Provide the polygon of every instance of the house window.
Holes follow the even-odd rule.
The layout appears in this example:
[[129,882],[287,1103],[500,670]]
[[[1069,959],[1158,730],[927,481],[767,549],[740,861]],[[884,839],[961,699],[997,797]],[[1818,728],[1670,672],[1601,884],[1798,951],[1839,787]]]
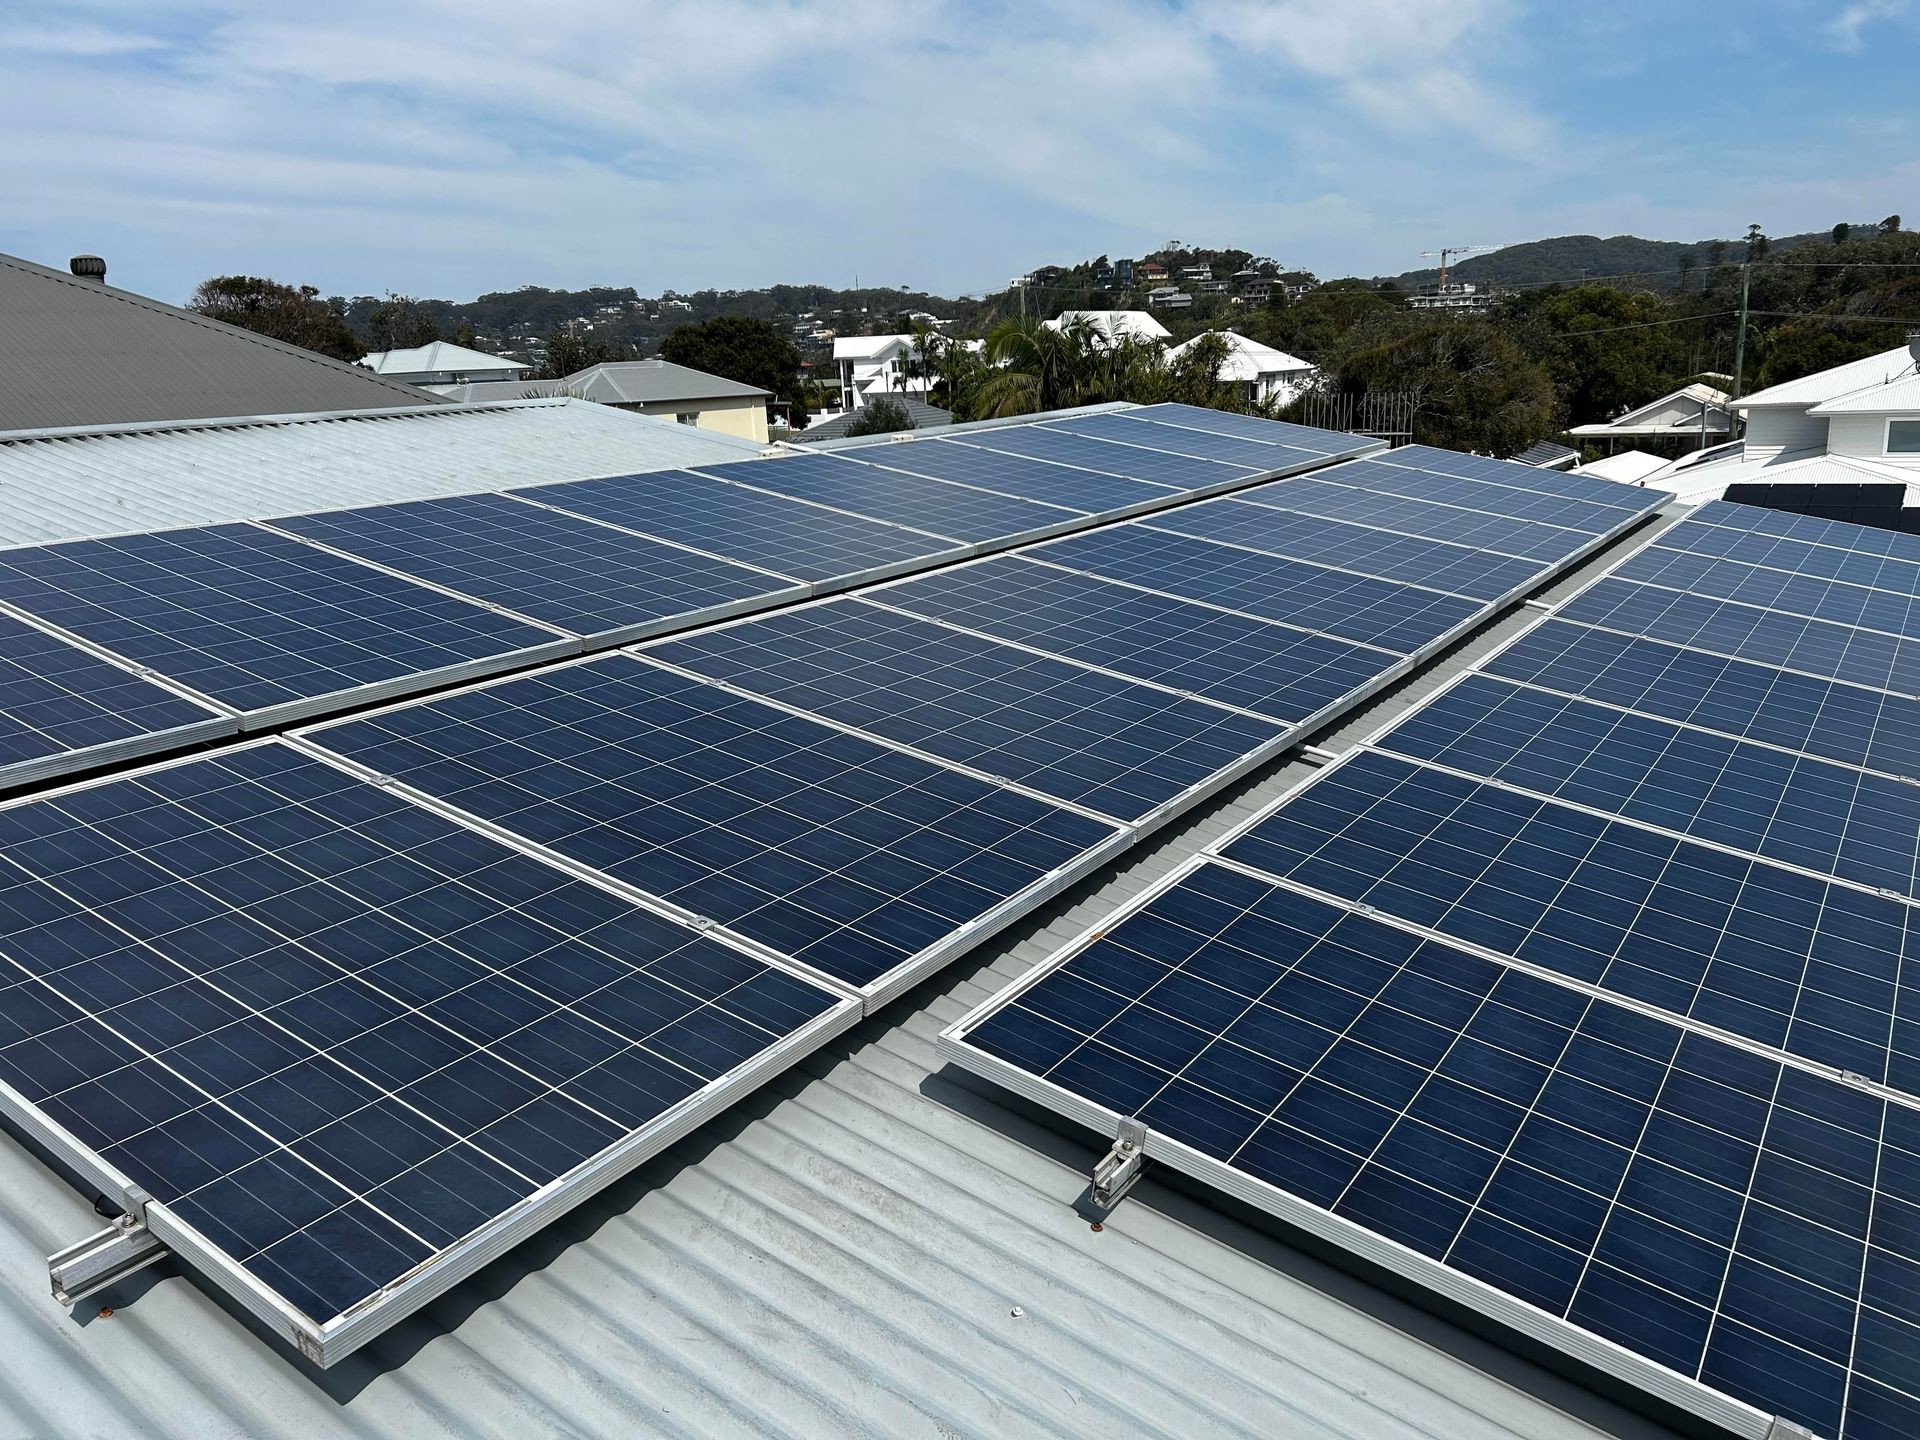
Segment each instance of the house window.
[[1888,420],[1885,450],[1886,454],[1920,454],[1920,419]]
[[682,412],[675,415],[676,422],[682,425],[693,426],[698,425],[698,412]]

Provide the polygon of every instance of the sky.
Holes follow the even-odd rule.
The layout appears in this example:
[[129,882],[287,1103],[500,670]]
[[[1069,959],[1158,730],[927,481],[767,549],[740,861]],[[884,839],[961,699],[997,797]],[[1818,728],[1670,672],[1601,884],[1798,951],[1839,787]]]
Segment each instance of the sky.
[[523,286],[633,285],[643,294],[796,282],[981,293],[1036,265],[1142,253],[1169,240],[1248,249],[1325,276],[1393,274],[1425,265],[1419,251],[1583,232],[1689,240],[1742,234],[1753,221],[1777,236],[1920,210],[1920,114],[1911,81],[1920,51],[1920,0],[1749,0],[1741,6],[1554,0],[721,0],[326,0],[325,4],[0,0],[0,250],[60,266],[76,251],[104,254],[113,283],[178,302],[205,276],[242,271],[349,295],[391,292],[456,299]]

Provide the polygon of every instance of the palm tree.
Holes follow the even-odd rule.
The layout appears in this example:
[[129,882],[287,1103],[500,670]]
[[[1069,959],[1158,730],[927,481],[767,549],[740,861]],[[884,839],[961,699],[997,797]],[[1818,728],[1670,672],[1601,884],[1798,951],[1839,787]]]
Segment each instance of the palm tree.
[[981,386],[979,394],[980,418],[994,418],[1033,413],[1081,403],[1083,395],[1090,389],[1099,332],[1085,320],[1075,319],[1055,328],[1041,322],[1008,318],[997,323],[988,334],[984,353],[994,372]]

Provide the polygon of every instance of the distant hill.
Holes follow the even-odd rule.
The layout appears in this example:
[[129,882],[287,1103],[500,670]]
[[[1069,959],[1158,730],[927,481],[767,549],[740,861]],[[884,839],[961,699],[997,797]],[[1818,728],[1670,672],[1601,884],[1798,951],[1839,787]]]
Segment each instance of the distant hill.
[[[1690,257],[1696,267],[1710,263],[1718,246],[1722,263],[1737,263],[1744,252],[1744,240],[1686,242],[1651,240],[1629,235],[1607,236],[1571,235],[1514,244],[1490,253],[1468,256],[1451,267],[1450,277],[1487,286],[1520,286],[1557,282],[1578,283],[1584,277],[1638,277],[1651,290],[1673,290],[1680,286],[1683,257]],[[1438,269],[1422,269],[1391,278],[1403,289],[1414,289],[1438,283]],[[1825,232],[1771,238],[1775,251],[1829,238]]]

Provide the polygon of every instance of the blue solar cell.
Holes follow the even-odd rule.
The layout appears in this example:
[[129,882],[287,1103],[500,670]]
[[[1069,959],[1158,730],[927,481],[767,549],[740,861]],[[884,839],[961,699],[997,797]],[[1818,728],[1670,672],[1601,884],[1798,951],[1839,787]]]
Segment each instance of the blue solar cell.
[[1752,660],[1908,695],[1920,693],[1920,643],[1884,634],[1610,578],[1591,586],[1557,612],[1564,619],[1657,639],[1739,659]]
[[[1278,455],[1265,465],[1234,465],[1113,443],[1032,425],[974,432],[942,443],[968,446],[1124,476],[1132,480],[1187,493],[1212,491],[1265,473],[1293,468]],[[1298,463],[1317,463],[1316,456]],[[1156,497],[1144,494],[1139,498],[1149,500]],[[1021,492],[1047,498],[1032,491]]]
[[1774,1047],[1920,1092],[1920,998],[1896,987],[1913,911],[1904,903],[1371,751],[1326,774],[1223,852],[1246,864]]
[[[1920,1341],[1892,1237],[1869,1232],[1865,1199],[1878,1175],[1882,1207],[1920,1202],[1920,1152],[1909,1113],[1860,1090],[1789,1067],[1212,863],[1122,916],[1039,980],[958,1033],[965,1045],[1123,1116],[1140,1116],[1175,1169],[1195,1166],[1163,1144],[1175,1142],[1756,1407],[1832,1434],[1849,1433],[1847,1378],[1902,1384],[1912,1363],[1888,1352]],[[1861,1268],[1885,1281],[1861,1291]]]
[[[1803,575],[1841,581],[1911,598],[1920,595],[1920,562],[1882,555],[1873,541],[1868,548],[1856,550],[1706,523],[1696,523],[1691,519],[1661,534],[1660,546]],[[1858,526],[1869,536],[1877,533]]]
[[1490,673],[1744,738],[1895,775],[1911,775],[1920,769],[1920,701],[1876,690],[1550,619],[1532,630],[1484,665]]
[[1235,498],[1249,503],[1464,545],[1537,562],[1562,561],[1595,543],[1593,534],[1558,526],[1325,482],[1315,475],[1266,483],[1238,494]]
[[812,455],[768,461],[702,468],[695,472],[751,485],[755,488],[830,505],[882,520],[972,542],[1009,539],[1086,518],[1084,510],[1040,504],[911,474],[870,463],[828,455]]
[[1558,496],[1597,504],[1633,515],[1648,513],[1665,503],[1662,493],[1598,478],[1545,469],[1514,462],[1416,444],[1393,449],[1377,457],[1381,462],[1435,474],[1486,481],[1540,496]]
[[648,656],[1127,820],[1137,820],[1288,733],[1282,725],[849,599],[804,608],[647,647]]
[[[933,439],[850,450],[840,457],[929,478],[1087,513],[1124,509],[1140,505],[1172,502],[1177,496],[1170,488],[1120,476],[1073,468],[993,448]],[[1005,433],[1025,433],[1017,428]]]
[[1137,523],[1151,529],[1207,539],[1485,600],[1495,600],[1539,580],[1541,571],[1535,563],[1465,546],[1238,501],[1238,497],[1225,497],[1160,513]]
[[[1326,461],[1329,452],[1204,432],[1138,419],[1130,412],[1091,415],[1041,422],[1035,430],[1113,442],[1164,454],[1233,465],[1263,474]],[[1370,444],[1364,437],[1353,437],[1352,451],[1356,453]]]
[[0,596],[20,609],[240,711],[258,711],[374,687],[421,685],[564,651],[572,645],[546,630],[251,525],[226,525],[8,550],[0,554]]
[[1920,790],[1904,782],[1484,676],[1470,676],[1400,722],[1378,742],[1383,748],[1764,857],[1910,896],[1920,896]]
[[1124,524],[1062,539],[1022,552],[1031,559],[1101,576],[1408,655],[1483,612],[1484,605],[1466,598],[1164,532],[1138,525]]
[[1688,514],[1688,522],[1833,547],[1865,556],[1878,555],[1920,564],[1920,536],[1849,523],[1726,502],[1711,502]]
[[1345,454],[1368,441],[1353,435],[1229,412],[1175,403],[1164,403],[1125,412],[1127,418],[1215,435],[1249,439],[1305,450],[1323,455]]
[[678,470],[533,487],[515,493],[524,498],[798,578],[817,582],[852,576],[880,567],[957,555],[966,549],[947,538]]
[[586,636],[630,638],[663,622],[745,602],[804,596],[791,581],[504,496],[481,494],[295,517],[272,522],[274,527]]
[[1296,723],[1364,686],[1398,662],[1390,653],[1006,556],[887,586],[870,594],[875,601],[1249,710]]
[[854,986],[870,986],[1116,836],[1116,827],[625,655],[615,655],[315,730],[314,743],[701,916],[710,917]]
[[234,732],[238,723],[9,616],[0,615],[0,785],[22,782],[165,746]]
[[528,1196],[841,1003],[826,991],[273,742],[157,769],[0,810],[0,1077],[311,1319],[321,1324],[494,1221]]
[[[1638,491],[1642,502],[1633,510],[1563,495],[1546,484],[1522,491],[1505,484],[1447,474],[1380,457],[1350,461],[1316,473],[1315,479],[1377,493],[1458,506],[1465,509],[1563,527],[1591,536],[1607,534],[1629,521],[1635,513],[1650,512],[1665,498],[1663,492]],[[1554,472],[1530,471],[1544,477]]]
[[1761,607],[1770,610],[1890,633],[1909,638],[1920,637],[1920,598],[1658,546],[1641,551],[1613,573],[1619,578]]

